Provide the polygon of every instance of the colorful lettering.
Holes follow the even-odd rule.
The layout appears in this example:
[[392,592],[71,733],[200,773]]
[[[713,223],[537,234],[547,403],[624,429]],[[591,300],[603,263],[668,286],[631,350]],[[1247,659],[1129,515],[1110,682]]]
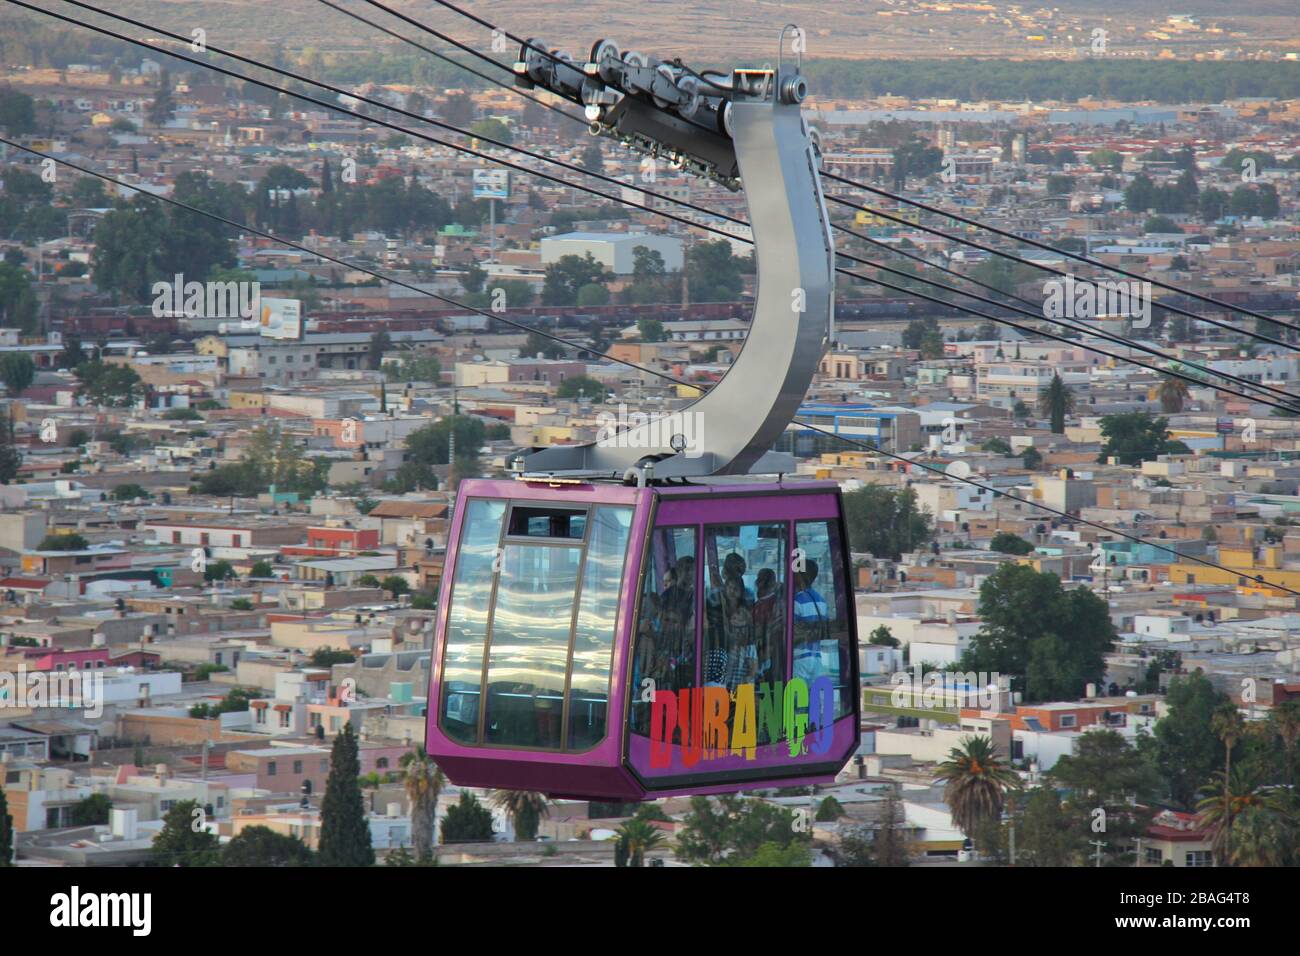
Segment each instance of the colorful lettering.
[[744,755],[745,759],[752,760],[757,756],[755,689],[754,684],[741,684],[735,690],[734,724],[731,742],[731,754],[736,755]]
[[822,674],[811,683],[797,677],[787,682],[739,684],[732,692],[721,686],[655,691],[649,714],[649,769],[670,770],[679,759],[678,769],[729,757],[758,760],[761,739],[767,748],[783,739],[787,742],[789,757],[829,754],[833,743],[836,688],[831,677]]

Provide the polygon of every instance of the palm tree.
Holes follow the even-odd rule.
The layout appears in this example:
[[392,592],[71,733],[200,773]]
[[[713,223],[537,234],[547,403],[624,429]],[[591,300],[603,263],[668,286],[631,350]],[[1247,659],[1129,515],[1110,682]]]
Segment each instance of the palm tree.
[[1235,771],[1216,771],[1211,782],[1201,789],[1202,796],[1196,807],[1202,826],[1212,832],[1212,849],[1217,865],[1228,865],[1233,861],[1232,832],[1235,824],[1244,813],[1270,812],[1272,804],[1266,791],[1257,788],[1253,779],[1239,768]]
[[[1230,702],[1224,702],[1213,712],[1211,720],[1211,731],[1223,742],[1225,750],[1225,767],[1223,772],[1224,796],[1225,802],[1229,800],[1228,787],[1232,777],[1231,760],[1232,750],[1245,731],[1244,722],[1237,707]],[[1232,815],[1226,818],[1223,828],[1224,845],[1223,854],[1225,859],[1231,855],[1230,846]]]
[[962,745],[951,750],[947,761],[939,764],[936,779],[945,781],[945,800],[958,827],[969,837],[973,837],[982,823],[1001,818],[1006,790],[1019,789],[1020,782],[1016,773],[1004,764],[990,738],[986,736],[973,736]]
[[1157,390],[1157,394],[1163,411],[1168,413],[1181,412],[1190,393],[1187,383],[1179,378],[1167,377],[1162,381]]
[[549,815],[549,802],[543,794],[531,791],[517,790],[497,790],[490,799],[493,805],[505,812],[512,822],[517,840],[530,842],[536,838],[539,821]]
[[1231,866],[1246,867],[1274,867],[1286,865],[1288,840],[1282,830],[1286,822],[1268,806],[1253,806],[1239,813],[1232,827],[1233,840],[1229,862]]
[[446,777],[429,756],[422,745],[417,745],[414,749],[403,755],[398,763],[404,769],[404,785],[410,808],[412,824],[412,840],[418,860],[425,860],[432,856],[433,837],[437,803],[440,794],[446,784]]
[[664,833],[647,819],[633,818],[618,829],[618,843],[616,849],[616,865],[631,867],[643,867],[646,853],[660,846],[664,840]]
[[1063,435],[1065,418],[1072,413],[1075,405],[1074,396],[1070,388],[1066,386],[1058,374],[1054,374],[1046,391],[1040,396],[1038,404],[1040,414],[1050,419],[1051,432]]
[[1274,730],[1282,741],[1285,761],[1284,778],[1287,785],[1291,787],[1294,783],[1294,753],[1297,743],[1300,739],[1300,701],[1289,700],[1273,708],[1270,720]]

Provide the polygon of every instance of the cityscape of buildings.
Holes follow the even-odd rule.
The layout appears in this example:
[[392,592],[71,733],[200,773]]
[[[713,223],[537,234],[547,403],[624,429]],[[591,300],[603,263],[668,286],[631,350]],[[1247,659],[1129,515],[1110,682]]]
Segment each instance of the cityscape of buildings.
[[[795,455],[798,477],[835,481],[844,494],[859,647],[861,747],[833,782],[720,797],[673,797],[638,806],[455,786],[423,754],[434,634],[458,486],[467,478],[508,477],[519,449],[597,441],[610,422],[669,415],[723,378],[744,345],[756,289],[745,194],[633,153],[502,87],[409,80],[344,84],[359,100],[288,84],[342,109],[329,109],[121,44],[74,61],[19,62],[0,52],[0,706],[0,783],[11,828],[1,847],[16,866],[132,866],[187,861],[302,862],[321,852],[330,783],[348,768],[376,863],[494,865],[1252,866],[1300,863],[1300,816],[1293,798],[1300,716],[1300,94],[1175,103],[1119,101],[1093,91],[1056,101],[813,93],[805,112],[818,137],[841,265],[831,341],[802,407],[775,449]],[[980,817],[953,785],[985,745],[998,767],[998,815]],[[1067,251],[1144,278],[1121,303],[1064,293],[1108,277]],[[1177,13],[1144,36],[1170,44],[1220,27]],[[895,18],[952,8],[999,19],[995,4],[899,4]],[[753,824],[710,846],[702,835],[715,813]],[[993,235],[907,204],[911,199],[998,229]],[[311,74],[312,52],[297,49],[282,61]],[[1039,31],[1041,14],[1024,12],[1005,25]],[[472,154],[399,132],[452,140]]]

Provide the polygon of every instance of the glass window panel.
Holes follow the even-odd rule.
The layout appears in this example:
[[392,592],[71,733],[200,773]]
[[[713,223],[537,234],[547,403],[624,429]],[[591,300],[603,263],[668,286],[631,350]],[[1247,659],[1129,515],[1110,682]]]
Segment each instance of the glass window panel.
[[492,624],[487,681],[485,743],[513,746],[559,749],[566,667],[582,547],[507,544],[503,551]]
[[513,537],[529,537],[562,538],[580,540],[585,536],[586,510],[524,506],[517,505],[512,509],[508,534]]
[[652,680],[656,690],[674,690],[696,686],[696,608],[697,604],[696,527],[656,528],[652,533],[638,614],[633,671],[631,731],[642,736],[649,735],[650,704],[642,699],[646,680]]
[[592,747],[605,737],[610,672],[632,513],[632,509],[624,507],[597,507],[593,513],[574,633],[569,696],[569,725],[566,750],[583,750]]
[[447,623],[442,679],[443,711],[441,717],[443,730],[452,738],[465,743],[476,743],[483,660],[493,576],[493,561],[499,543],[505,510],[505,501],[473,500],[468,504],[455,571]]
[[[703,686],[723,686],[733,693],[740,684],[773,684],[784,681],[786,651],[785,602],[787,556],[787,527],[785,522],[706,527],[705,531],[706,585]],[[759,744],[771,743],[766,725],[759,725]]]
[[796,545],[800,550],[794,561],[793,646],[794,676],[803,679],[811,688],[813,681],[822,676],[831,676],[834,688],[834,718],[839,718],[853,712],[850,626],[847,618],[848,598],[837,522],[810,521],[796,523]]

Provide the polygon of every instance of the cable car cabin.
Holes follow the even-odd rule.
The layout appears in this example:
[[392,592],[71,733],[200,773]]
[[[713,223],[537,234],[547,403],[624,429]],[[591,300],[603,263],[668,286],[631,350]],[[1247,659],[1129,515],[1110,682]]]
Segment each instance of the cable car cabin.
[[838,488],[830,482],[741,483],[641,487],[475,480],[460,485],[441,595],[431,677],[427,749],[455,784],[620,800],[830,781],[855,751],[859,741],[858,660],[850,566]]

